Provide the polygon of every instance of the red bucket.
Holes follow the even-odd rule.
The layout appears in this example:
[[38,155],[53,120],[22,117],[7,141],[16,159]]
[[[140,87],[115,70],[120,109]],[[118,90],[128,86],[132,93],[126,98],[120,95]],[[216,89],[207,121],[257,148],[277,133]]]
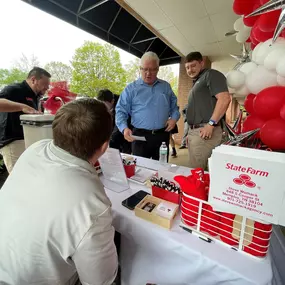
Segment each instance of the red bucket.
[[124,167],[127,178],[129,178],[135,175],[135,169],[136,165],[134,164],[130,165],[124,165]]

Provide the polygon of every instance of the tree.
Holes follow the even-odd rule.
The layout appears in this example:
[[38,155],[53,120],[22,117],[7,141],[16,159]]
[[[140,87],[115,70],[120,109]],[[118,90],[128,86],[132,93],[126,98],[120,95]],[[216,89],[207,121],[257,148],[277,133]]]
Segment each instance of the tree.
[[81,47],[76,50],[72,61],[73,73],[72,71],[71,91],[77,93],[89,96],[90,97],[95,97],[100,89],[109,89],[116,94],[120,94],[126,85],[126,73],[122,66],[119,52],[114,47],[109,44],[102,45],[98,43],[87,41]]
[[25,54],[21,54],[23,55],[18,60],[14,62],[14,68],[15,68],[24,72],[27,74],[33,67],[41,65],[37,57],[33,54],[29,57],[28,58]]
[[130,83],[136,80],[140,77],[140,59],[136,58],[135,59],[130,61],[129,63],[125,65],[125,69],[127,74],[127,83]]
[[6,69],[0,69],[0,88],[1,88],[7,85],[20,82],[26,79],[27,75],[26,73],[18,69],[14,68],[10,70]]
[[161,66],[159,70],[158,77],[166,81],[171,85],[172,89],[176,96],[178,93],[178,80],[177,76],[175,76],[173,71],[172,70],[170,66]]
[[[174,74],[171,67],[169,66],[161,66],[159,70],[158,77],[170,83],[171,86],[173,90],[176,95],[178,94],[178,78]],[[129,83],[139,78],[140,74],[140,60],[137,58],[125,65],[125,67],[127,74],[127,82]]]
[[51,74],[51,81],[65,81],[70,82],[72,77],[72,68],[68,65],[61,62],[53,61],[52,61],[45,65],[45,69]]

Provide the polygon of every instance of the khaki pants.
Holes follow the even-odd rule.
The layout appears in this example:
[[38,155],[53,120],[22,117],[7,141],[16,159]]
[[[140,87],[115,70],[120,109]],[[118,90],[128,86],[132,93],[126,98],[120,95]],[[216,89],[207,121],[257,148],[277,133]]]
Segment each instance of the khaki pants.
[[17,140],[12,142],[0,149],[0,152],[3,157],[4,162],[8,171],[10,174],[14,166],[18,159],[25,150],[25,144],[24,140]]
[[206,169],[208,164],[208,158],[210,158],[213,149],[217,146],[221,144],[222,138],[222,127],[218,126],[214,128],[213,133],[211,139],[207,139],[207,140],[201,138],[200,135],[200,129],[202,128],[193,129],[189,129],[188,138],[188,147],[190,168],[201,168]]

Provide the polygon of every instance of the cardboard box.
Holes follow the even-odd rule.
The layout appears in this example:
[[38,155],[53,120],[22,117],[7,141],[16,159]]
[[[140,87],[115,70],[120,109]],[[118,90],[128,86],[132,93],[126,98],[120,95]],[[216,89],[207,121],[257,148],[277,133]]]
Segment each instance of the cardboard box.
[[[147,195],[135,208],[135,215],[141,218],[156,224],[165,228],[170,229],[172,226],[173,222],[178,210],[178,205],[173,203],[171,203],[153,196],[149,195]],[[158,214],[157,209],[160,203],[165,203],[166,205],[170,204],[172,207],[172,215],[168,217],[170,218],[163,217]],[[150,212],[146,210],[146,207],[148,207],[148,202],[150,205],[153,204],[156,206]],[[150,206],[149,209],[151,208]]]

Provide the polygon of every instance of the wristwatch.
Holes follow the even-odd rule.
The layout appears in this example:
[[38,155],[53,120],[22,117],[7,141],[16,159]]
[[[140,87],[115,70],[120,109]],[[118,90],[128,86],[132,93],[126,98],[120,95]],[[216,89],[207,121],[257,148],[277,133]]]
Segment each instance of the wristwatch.
[[218,123],[217,122],[211,119],[210,119],[208,123],[210,126],[214,126]]

